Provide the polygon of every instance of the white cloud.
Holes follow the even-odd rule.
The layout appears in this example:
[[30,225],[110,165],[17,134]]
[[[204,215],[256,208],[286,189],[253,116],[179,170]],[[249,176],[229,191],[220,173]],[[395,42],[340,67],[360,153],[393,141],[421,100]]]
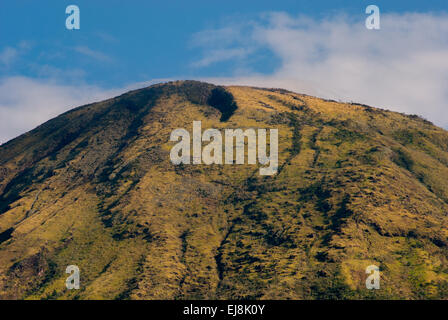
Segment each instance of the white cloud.
[[60,85],[50,82],[45,82],[23,77],[10,77],[0,81],[0,143],[3,143],[12,138],[31,129],[53,117],[74,107],[94,101],[102,100],[117,94],[115,90],[103,90],[99,88],[88,86],[66,86]]
[[[229,59],[238,60],[232,77],[201,79],[215,83],[251,85],[265,87],[277,87],[327,98],[358,102],[402,112],[422,115],[440,126],[448,128],[448,113],[446,109],[448,96],[448,16],[427,14],[381,15],[381,31],[366,30],[363,20],[354,22],[343,16],[336,16],[330,19],[319,21],[302,16],[295,17],[282,13],[270,13],[254,21],[233,22],[216,30],[206,30],[194,35],[192,45],[203,49],[203,58],[197,62],[197,67],[203,67]],[[76,85],[62,85],[60,79],[67,78],[63,70],[48,66],[36,66],[39,76],[49,78],[45,80],[23,77],[0,77],[0,144],[35,127],[53,117],[74,107],[112,97],[127,91],[167,80],[159,79],[115,89],[106,89],[81,83],[84,76],[83,70],[72,70],[71,76],[79,80]],[[255,74],[244,67],[244,63],[260,57],[268,49],[282,62],[272,74]],[[108,57],[84,47],[78,47],[77,51],[101,60]],[[11,53],[4,54],[4,48],[0,53],[0,63],[14,61]],[[14,50],[25,50],[29,44],[23,42]]]
[[[381,30],[366,30],[363,20],[354,21],[342,15],[319,21],[303,16],[293,16],[283,13],[269,13],[254,21],[249,21],[244,24],[236,23],[213,30],[208,30],[197,34],[193,39],[195,44],[202,46],[204,59],[210,54],[213,58],[215,50],[248,50],[253,53],[244,59],[254,58],[263,50],[269,49],[281,62],[280,67],[271,74],[266,75],[241,73],[227,79],[219,78],[212,81],[231,84],[233,83],[284,88],[317,96],[348,101],[354,101],[397,111],[421,115],[441,126],[448,127],[448,114],[447,110],[448,92],[448,15],[420,14],[382,14],[381,19]],[[241,39],[247,39],[247,46]],[[212,59],[215,64],[220,59]],[[212,41],[219,38],[219,42]]]
[[135,83],[123,88],[107,89],[84,84],[78,85],[62,85],[57,83],[56,80],[44,80],[25,77],[8,77],[0,80],[0,144],[4,143],[13,138],[32,129],[46,121],[70,109],[86,104],[107,99],[121,94],[128,91],[148,86],[157,83],[166,81],[166,79],[156,79],[146,82]]

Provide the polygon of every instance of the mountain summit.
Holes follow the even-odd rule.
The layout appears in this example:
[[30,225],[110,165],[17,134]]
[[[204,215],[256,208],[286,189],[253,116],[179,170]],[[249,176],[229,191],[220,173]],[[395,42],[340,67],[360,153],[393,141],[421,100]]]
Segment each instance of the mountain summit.
[[[338,299],[393,298],[401,299],[448,298],[448,133],[423,119],[358,104],[329,101],[280,89],[268,89],[237,86],[225,87],[194,81],[176,81],[133,91],[108,100],[75,108],[0,146],[0,298],[7,299]],[[193,121],[201,121],[203,129],[278,129],[278,169],[275,175],[258,175],[260,164],[173,164],[170,160],[170,133],[177,128],[191,128]],[[366,290],[366,268],[372,264],[380,268],[380,290]],[[73,264],[80,270],[80,289],[67,290],[65,269]]]

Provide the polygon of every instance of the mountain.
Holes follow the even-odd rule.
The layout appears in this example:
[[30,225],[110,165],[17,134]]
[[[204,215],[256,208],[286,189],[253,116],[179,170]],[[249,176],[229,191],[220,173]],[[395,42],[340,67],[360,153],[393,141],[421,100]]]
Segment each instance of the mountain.
[[[421,118],[353,103],[342,103],[282,90],[236,86],[222,87],[194,81],[176,81],[136,90],[108,100],[75,108],[0,146],[0,299],[403,299],[448,298],[448,132]],[[202,129],[251,128],[278,129],[278,172],[273,175],[259,175],[260,164],[174,165],[170,160],[170,151],[175,144],[169,137],[176,127],[192,131],[193,121],[201,121]],[[380,268],[380,290],[366,290],[366,269],[371,264]],[[68,265],[77,265],[80,271],[80,289],[68,290],[65,285]]]

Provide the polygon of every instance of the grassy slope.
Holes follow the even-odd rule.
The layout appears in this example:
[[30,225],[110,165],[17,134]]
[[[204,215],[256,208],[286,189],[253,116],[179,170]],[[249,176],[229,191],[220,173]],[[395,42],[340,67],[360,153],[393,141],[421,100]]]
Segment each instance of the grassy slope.
[[[135,91],[113,99],[75,109],[0,147],[0,240],[0,298],[152,299],[213,298],[447,298],[448,190],[448,133],[419,118],[360,105],[344,104],[283,91],[241,87],[228,87],[239,107],[227,121],[221,121],[221,113],[206,104],[212,86],[193,82],[176,82]],[[193,120],[202,120],[202,128],[279,128],[280,173],[271,177],[259,176],[257,165],[193,166],[174,167],[169,161],[169,135],[174,128],[191,128]],[[365,290],[365,266],[379,264],[382,274],[381,291]],[[65,267],[71,263],[81,268],[81,290],[65,290]]]

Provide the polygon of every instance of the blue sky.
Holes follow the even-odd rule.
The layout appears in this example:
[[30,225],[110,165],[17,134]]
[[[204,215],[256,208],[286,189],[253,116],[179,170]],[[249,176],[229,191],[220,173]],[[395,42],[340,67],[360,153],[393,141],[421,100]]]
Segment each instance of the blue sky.
[[[430,56],[443,59],[447,47],[443,39],[448,4],[446,0],[406,1],[374,0],[370,1],[356,0],[307,1],[289,0],[167,1],[83,1],[19,1],[0,2],[0,118],[9,120],[0,131],[0,143],[79,103],[105,98],[129,87],[156,79],[209,79],[217,82],[282,85],[297,91],[345,100],[355,100],[415,114],[415,107],[407,107],[409,100],[402,101],[378,87],[378,99],[369,96],[367,88],[354,85],[360,80],[348,76],[344,88],[339,85],[341,76],[350,74],[352,66],[347,65],[347,70],[341,69],[341,47],[326,45],[341,35],[341,43],[350,39],[353,29],[353,44],[366,39],[382,43],[378,48],[366,43],[362,52],[355,47],[348,54],[359,54],[353,59],[368,55],[371,62],[378,61],[384,65],[393,60],[396,74],[390,74],[391,84],[402,69],[407,69],[387,47],[408,38],[402,45],[407,51],[418,50],[412,43],[423,40],[428,50],[419,54],[419,58],[409,56],[409,65],[422,60],[435,61]],[[379,6],[384,23],[380,32],[368,31],[364,28],[365,9],[370,3]],[[65,25],[65,8],[71,4],[79,5],[81,16],[81,30],[66,30]],[[19,86],[29,86],[29,92],[43,92],[52,98],[47,101],[36,93],[32,96],[20,98],[11,96],[16,92],[23,92]],[[408,83],[420,88],[444,81],[443,74],[436,78],[429,78],[425,83]],[[295,47],[298,42],[314,48],[305,58],[301,48]],[[324,65],[330,72],[325,83],[320,84],[324,76],[319,69]],[[322,62],[313,69],[303,64],[311,59]],[[446,92],[435,93],[428,89],[427,96],[440,95],[440,101]],[[437,118],[437,113],[421,113],[432,120]],[[415,70],[417,77],[426,69],[424,64]],[[428,40],[421,28],[431,28]],[[310,33],[299,32],[305,23]],[[29,101],[42,101],[32,106],[25,106]],[[309,80],[305,73],[320,75]],[[336,28],[327,28],[326,23],[334,23]],[[438,125],[448,125],[448,118]],[[338,60],[337,66],[329,63],[334,60]],[[299,77],[285,70],[294,70]],[[375,86],[370,85],[370,91],[375,91]],[[333,33],[330,39],[325,33]],[[379,56],[370,54],[377,51]],[[426,97],[418,96],[418,101]]]
[[[114,87],[151,79],[178,77],[201,77],[232,76],[232,62],[219,63],[206,67],[194,67],[194,63],[202,53],[190,43],[195,32],[214,27],[227,19],[249,19],[261,13],[274,11],[295,14],[302,14],[321,19],[338,13],[344,12],[363,23],[365,6],[372,3],[378,5],[383,13],[414,11],[422,12],[446,10],[448,5],[445,0],[407,1],[358,1],[354,0],[308,1],[261,1],[244,0],[234,1],[138,1],[42,1],[22,1],[3,1],[0,5],[0,48],[7,46],[16,48],[25,43],[30,47],[21,50],[21,61],[1,70],[1,75],[21,75],[33,77],[43,77],[54,76],[57,71],[64,72],[71,76],[64,80],[68,82],[81,80],[106,87]],[[266,49],[250,66],[253,70],[263,73],[271,72],[278,64],[276,57]],[[81,29],[68,31],[65,27],[65,7],[71,4],[79,5],[81,13]]]

